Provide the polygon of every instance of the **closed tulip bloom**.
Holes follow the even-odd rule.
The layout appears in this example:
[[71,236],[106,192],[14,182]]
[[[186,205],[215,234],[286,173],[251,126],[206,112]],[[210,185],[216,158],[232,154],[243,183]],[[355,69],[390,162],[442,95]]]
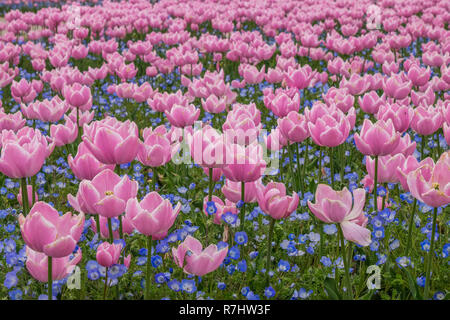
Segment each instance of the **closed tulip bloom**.
[[[219,181],[223,173],[221,168],[213,168],[212,176],[212,180],[216,182]],[[204,167],[202,168],[205,174],[209,177],[209,169],[208,167]]]
[[303,89],[309,86],[310,83],[312,78],[313,74],[310,69],[311,68],[304,67],[299,69],[295,69],[289,68],[289,70],[285,77],[286,83],[287,81],[288,86],[293,87],[299,89]]
[[46,137],[37,129],[33,129],[25,126],[16,133],[9,130],[3,130],[0,139],[1,154],[0,155],[0,172],[11,178],[21,178],[34,176],[42,167],[46,158],[50,155],[55,145],[53,144],[49,146]]
[[383,80],[383,89],[387,96],[390,97],[400,100],[401,100],[407,97],[411,90],[412,84],[412,82],[408,80],[409,81],[404,81],[403,78],[399,75],[397,74]]
[[414,116],[414,110],[410,106],[404,105],[400,105],[396,103],[392,104],[387,104],[381,105],[377,114],[376,115],[376,119],[386,121],[390,118],[392,120],[395,130],[402,133],[408,130],[412,120]]
[[157,192],[153,191],[148,194],[139,202],[134,198],[129,200],[126,207],[126,215],[136,229],[141,233],[147,236],[152,236],[152,240],[160,240],[167,236],[168,231],[172,226],[181,208],[181,203],[178,202],[174,209],[168,199],[163,199]]
[[269,105],[272,112],[278,117],[285,117],[289,112],[294,111],[298,111],[300,106],[300,96],[297,92],[293,97],[289,97],[286,93],[282,93],[276,95]]
[[317,118],[315,122],[309,122],[308,126],[311,137],[315,144],[321,146],[334,147],[344,143],[348,136],[351,129],[351,125],[349,121],[342,111],[336,108],[333,113],[326,114],[318,118]]
[[369,120],[365,119],[360,133],[354,134],[354,139],[356,146],[361,153],[365,155],[376,156],[381,156],[391,154],[395,149],[399,143],[400,135],[395,129],[392,120],[388,119],[387,121],[379,120],[374,124]]
[[411,128],[416,132],[421,135],[427,136],[434,133],[441,127],[443,123],[443,119],[442,114],[439,109],[434,107],[430,105],[429,107],[421,106],[417,107],[414,111],[414,115],[411,122]]
[[121,164],[133,161],[136,157],[140,146],[139,139],[138,128],[136,124],[128,120],[122,123],[111,116],[100,121],[96,121],[89,125],[84,125],[84,130],[83,141],[85,142],[86,146],[99,161],[106,164]]
[[[109,238],[109,234],[108,219],[105,217],[100,215],[99,217],[100,229],[100,235],[104,238],[108,239]],[[122,217],[122,222],[123,234],[131,235],[134,230],[134,228],[132,225],[130,220],[125,216]],[[91,224],[91,228],[95,234],[98,232],[96,221],[94,218],[90,218]],[[120,233],[118,228],[115,231],[113,227],[113,238],[116,239],[120,239]]]
[[[43,253],[32,250],[28,245],[26,248],[26,265],[27,269],[33,278],[41,282],[48,282],[48,256]],[[68,255],[64,257],[57,258],[53,257],[52,262],[52,280],[54,281],[63,279],[70,275],[77,264],[81,261],[82,255],[80,247],[72,258]]]
[[185,273],[202,276],[215,270],[221,265],[228,252],[228,246],[225,247],[219,250],[216,245],[212,244],[203,250],[202,244],[196,239],[189,235],[188,235],[184,241],[176,248],[172,248],[172,253],[176,264],[183,269]]
[[67,256],[74,250],[83,230],[85,218],[83,212],[78,215],[73,215],[69,212],[60,217],[57,210],[45,202],[36,202],[26,217],[19,215],[19,222],[21,231],[25,244],[35,251],[44,253],[48,256],[59,258]]
[[23,117],[21,112],[19,111],[13,114],[10,114],[4,113],[2,109],[0,107],[0,132],[4,130],[11,130],[15,132],[24,127],[26,121]]
[[424,164],[415,170],[409,173],[407,177],[407,183],[411,193],[415,198],[431,207],[438,207],[446,205],[450,203],[450,150],[442,154],[436,164]]
[[416,142],[411,142],[411,138],[410,138],[409,134],[405,134],[404,136],[399,139],[399,142],[396,148],[392,151],[391,155],[394,155],[400,153],[407,157],[413,154],[416,149]]
[[83,141],[78,146],[78,151],[74,159],[71,154],[68,157],[68,163],[72,171],[78,180],[91,180],[100,172],[106,169],[114,170],[115,166],[114,164],[108,165],[101,163],[89,150]]
[[351,107],[353,107],[354,103],[354,96],[350,94],[349,93],[347,88],[338,89],[334,87],[332,87],[327,93],[326,95],[323,95],[325,101],[326,101],[327,105],[329,105],[333,104],[344,113],[348,112]]
[[226,162],[226,164],[223,168],[223,173],[227,179],[237,182],[252,182],[258,180],[264,172],[266,167],[266,163],[262,156],[262,150],[261,146],[257,144],[253,144],[247,147],[235,144],[228,147]]
[[141,142],[137,155],[137,160],[146,166],[154,167],[158,167],[164,165],[170,161],[172,157],[172,148],[171,144],[169,140],[164,133],[162,134],[156,130],[154,132],[150,133],[145,137],[145,141],[143,143]]
[[56,146],[62,146],[73,143],[76,139],[78,134],[78,128],[75,123],[73,123],[67,116],[65,124],[51,125],[50,130],[50,135],[55,143]]
[[82,111],[87,111],[91,108],[92,104],[92,97],[90,88],[88,86],[82,85],[80,83],[76,83],[72,85],[65,85],[63,91],[63,95],[66,101],[73,107],[78,108]]
[[424,85],[429,81],[431,74],[431,70],[428,66],[426,69],[420,67],[419,65],[414,64],[409,68],[408,73],[408,79],[417,87],[423,86]]
[[445,140],[448,146],[449,144],[450,146],[450,125],[448,125],[448,124],[444,122],[443,127],[443,131]]
[[[224,185],[221,190],[227,200],[229,200],[234,203],[240,202],[241,198],[241,183],[232,181],[226,178]],[[246,182],[245,184],[244,203],[253,203],[257,201],[257,193],[258,187],[262,185],[261,179],[251,182]]]
[[176,127],[183,128],[187,126],[191,126],[198,118],[200,114],[200,109],[197,108],[192,104],[185,106],[175,104],[169,111],[165,111],[167,118],[172,125]]
[[283,136],[288,140],[292,142],[301,142],[308,138],[309,134],[309,130],[307,125],[307,121],[305,116],[295,111],[291,111],[286,117],[277,120],[279,129]]
[[262,211],[269,215],[274,219],[278,220],[279,219],[286,218],[296,210],[299,202],[298,194],[294,192],[292,197],[286,195],[286,189],[284,183],[270,182],[265,186],[258,187],[257,196],[258,204]]
[[120,244],[111,244],[107,242],[103,242],[97,247],[96,258],[97,262],[102,266],[108,268],[118,263],[120,256],[120,254],[122,249],[122,245]]
[[223,97],[219,99],[216,95],[210,94],[206,100],[204,99],[201,100],[203,109],[208,112],[211,113],[216,114],[225,111],[226,105],[226,99]]
[[380,97],[378,95],[376,91],[372,91],[368,92],[362,96],[358,97],[358,101],[361,108],[364,112],[372,114],[376,114],[378,111],[380,106],[384,104],[385,103],[385,99],[384,94]]
[[362,246],[368,246],[371,242],[371,233],[369,229],[365,228],[367,224],[367,219],[364,215],[363,210],[365,202],[365,190],[360,188],[353,190],[353,199],[350,191],[346,188],[340,191],[334,191],[329,185],[319,184],[315,194],[315,203],[308,202],[308,206],[314,215],[320,220],[326,223],[340,223],[345,238]]
[[[27,187],[28,203],[30,208],[33,204],[33,195],[32,190],[33,192],[33,188],[31,185],[27,185]],[[22,205],[22,189],[21,187],[17,196],[17,199],[20,205]],[[35,194],[35,201],[38,201],[38,195],[36,191]]]
[[84,180],[80,183],[76,199],[72,197],[69,201],[72,201],[76,210],[86,212],[83,210],[78,210],[83,207],[88,210],[86,213],[96,213],[105,217],[108,218],[116,217],[125,212],[127,201],[131,198],[135,198],[137,194],[138,184],[137,182],[129,179],[128,174],[121,177],[116,174],[110,169],[105,169],[96,175],[92,181]]
[[402,187],[406,192],[410,192],[410,190],[407,183],[407,177],[409,173],[415,170],[421,166],[427,164],[431,166],[435,165],[434,164],[432,158],[426,158],[422,161],[420,162],[413,156],[411,155],[406,158],[404,162],[400,163],[400,165],[396,168],[397,178],[397,179],[400,183]]
[[[397,176],[397,169],[401,164],[405,162],[405,157],[400,153],[392,156],[388,155],[379,157],[378,165],[377,178],[378,183],[393,183],[398,181]],[[368,156],[366,159],[366,169],[370,177],[374,180],[375,173],[375,160]]]

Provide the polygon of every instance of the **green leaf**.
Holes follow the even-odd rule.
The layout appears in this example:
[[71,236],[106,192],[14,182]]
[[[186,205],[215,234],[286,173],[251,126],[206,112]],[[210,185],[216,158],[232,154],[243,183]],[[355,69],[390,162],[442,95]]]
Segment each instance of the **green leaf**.
[[414,299],[418,300],[422,300],[423,298],[416,282],[407,268],[406,268],[402,270],[404,270],[407,276],[409,288],[412,295]]
[[335,279],[327,277],[324,282],[325,290],[329,298],[333,300],[340,300],[343,298],[342,297],[337,287]]

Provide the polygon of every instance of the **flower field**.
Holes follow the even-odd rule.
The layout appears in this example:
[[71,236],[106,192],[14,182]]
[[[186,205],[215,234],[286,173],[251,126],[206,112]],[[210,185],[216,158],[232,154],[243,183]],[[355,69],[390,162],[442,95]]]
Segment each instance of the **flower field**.
[[335,0],[242,0],[81,1],[7,0],[0,2],[0,300],[376,300],[447,300],[450,296],[450,58],[450,2],[442,0],[357,1]]

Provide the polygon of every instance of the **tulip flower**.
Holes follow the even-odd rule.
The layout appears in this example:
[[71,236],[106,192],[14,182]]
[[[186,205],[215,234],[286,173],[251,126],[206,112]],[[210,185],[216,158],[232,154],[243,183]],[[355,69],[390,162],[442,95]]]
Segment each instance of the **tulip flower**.
[[120,244],[111,244],[107,242],[103,242],[97,247],[96,258],[97,262],[102,266],[108,268],[118,263],[120,255],[122,249],[122,245]]
[[83,141],[78,146],[78,151],[74,159],[70,153],[68,159],[68,163],[72,171],[77,179],[82,180],[92,180],[97,174],[106,169],[114,170],[115,166],[114,164],[106,165],[97,160],[97,159],[89,150]]
[[185,273],[202,276],[215,270],[219,267],[225,258],[228,252],[228,246],[218,249],[216,245],[212,244],[202,250],[202,244],[196,239],[189,235],[188,235],[184,241],[176,248],[172,248],[172,253],[176,264],[183,269]]

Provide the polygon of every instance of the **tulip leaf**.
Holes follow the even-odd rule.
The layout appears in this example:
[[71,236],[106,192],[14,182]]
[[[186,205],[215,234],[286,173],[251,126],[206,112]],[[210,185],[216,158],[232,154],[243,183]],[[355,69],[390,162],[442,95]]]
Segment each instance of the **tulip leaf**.
[[324,282],[325,290],[329,298],[333,300],[341,300],[342,298],[341,294],[340,294],[338,289],[336,283],[335,279],[327,277]]

